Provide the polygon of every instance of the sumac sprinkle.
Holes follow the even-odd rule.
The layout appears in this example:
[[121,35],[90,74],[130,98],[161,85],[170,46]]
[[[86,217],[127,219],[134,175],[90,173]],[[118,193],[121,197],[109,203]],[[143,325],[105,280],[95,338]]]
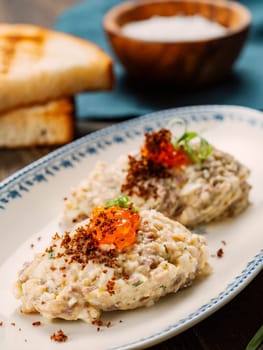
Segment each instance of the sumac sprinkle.
[[224,252],[222,248],[221,248],[219,249],[218,249],[217,253],[217,257],[221,258],[222,257],[223,257]]
[[59,330],[51,335],[50,338],[52,340],[58,342],[66,342],[68,340],[68,336],[65,334],[64,333],[62,329]]
[[147,180],[155,178],[158,179],[172,177],[172,174],[167,167],[166,169],[162,164],[155,163],[148,159],[144,157],[137,159],[129,154],[128,159],[128,169],[126,177],[124,184],[122,184],[121,191],[130,195],[137,195],[140,197],[147,199],[151,197],[157,198],[157,188],[155,184]]

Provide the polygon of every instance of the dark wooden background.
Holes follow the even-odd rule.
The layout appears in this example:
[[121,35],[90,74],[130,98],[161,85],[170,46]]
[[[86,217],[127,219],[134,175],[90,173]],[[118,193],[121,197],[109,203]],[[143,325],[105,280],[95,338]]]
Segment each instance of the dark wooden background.
[[[245,350],[247,343],[261,325],[263,320],[263,272],[261,272],[240,294],[225,306],[208,318],[178,336],[151,348],[153,350]],[[0,0],[0,21],[12,23],[31,23],[48,27],[52,26],[56,17],[63,11],[80,1],[74,0]],[[53,150],[53,148],[35,148],[28,150],[0,150],[0,181],[12,174],[17,170]],[[83,124],[79,126],[78,136],[86,133],[88,129],[86,125]],[[162,323],[162,314],[158,322]]]

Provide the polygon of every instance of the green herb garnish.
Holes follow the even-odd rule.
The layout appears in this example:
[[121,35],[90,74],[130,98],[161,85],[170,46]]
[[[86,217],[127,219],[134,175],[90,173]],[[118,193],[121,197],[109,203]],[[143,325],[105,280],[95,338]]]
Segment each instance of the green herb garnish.
[[263,341],[263,325],[262,325],[253,337],[249,342],[245,350],[254,350],[258,349],[258,348]]
[[121,194],[121,195],[116,198],[117,199],[108,200],[105,205],[107,207],[118,206],[122,208],[131,208],[133,212],[137,212],[139,211],[137,207],[133,206],[131,200],[130,202],[130,198],[125,194]]
[[167,286],[166,285],[162,285],[159,287],[163,289],[164,292],[166,290]]
[[134,283],[133,282],[132,286],[136,287],[144,283],[142,282],[144,281],[138,281]]
[[55,254],[56,253],[52,251],[50,252],[49,253],[49,259],[53,259],[53,258]]
[[[183,149],[183,150],[189,157],[193,162],[200,164],[204,160],[208,158],[212,151],[212,147],[207,140],[202,137],[196,132],[191,131],[187,131],[187,125],[185,120],[183,119],[179,119],[174,121],[173,121],[169,124],[170,128],[176,123],[176,124],[180,124],[184,126],[184,131],[181,136],[177,137],[179,138],[174,137],[175,140],[172,143],[175,149]],[[192,143],[193,139],[199,139],[199,147],[193,147]]]

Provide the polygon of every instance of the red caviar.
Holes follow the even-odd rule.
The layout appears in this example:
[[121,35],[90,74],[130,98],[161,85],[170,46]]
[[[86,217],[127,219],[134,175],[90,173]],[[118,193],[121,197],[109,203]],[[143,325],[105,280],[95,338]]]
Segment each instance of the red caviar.
[[146,140],[144,145],[141,151],[142,156],[146,158],[154,163],[163,165],[168,168],[176,167],[180,167],[189,163],[189,158],[187,154],[181,149],[177,149],[172,145],[171,140],[171,134],[169,130],[165,129],[162,129],[158,131],[150,134],[146,132]]
[[138,212],[135,212],[128,208],[121,208],[117,206],[113,206],[108,208],[102,207],[98,207],[94,208],[91,214],[90,223],[90,228],[91,232],[94,237],[99,243],[99,245],[108,244],[114,244],[118,249],[122,249],[133,244],[136,238],[136,233],[139,228],[140,222],[140,216]]

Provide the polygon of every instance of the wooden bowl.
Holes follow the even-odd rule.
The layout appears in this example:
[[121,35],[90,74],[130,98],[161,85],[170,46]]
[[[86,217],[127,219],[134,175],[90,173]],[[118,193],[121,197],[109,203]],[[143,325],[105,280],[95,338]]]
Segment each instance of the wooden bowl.
[[[246,40],[251,21],[251,15],[247,8],[237,2],[222,0],[142,0],[124,2],[109,10],[104,17],[103,26],[113,50],[130,77],[142,83],[154,85],[173,85],[190,88],[217,82],[223,79],[231,70],[233,64],[239,55]],[[191,15],[198,14],[222,25],[227,28],[226,33],[218,37],[210,39],[171,42],[151,41],[128,37],[122,33],[122,27],[129,22],[147,19],[155,15],[164,16],[175,16],[176,14]]]

